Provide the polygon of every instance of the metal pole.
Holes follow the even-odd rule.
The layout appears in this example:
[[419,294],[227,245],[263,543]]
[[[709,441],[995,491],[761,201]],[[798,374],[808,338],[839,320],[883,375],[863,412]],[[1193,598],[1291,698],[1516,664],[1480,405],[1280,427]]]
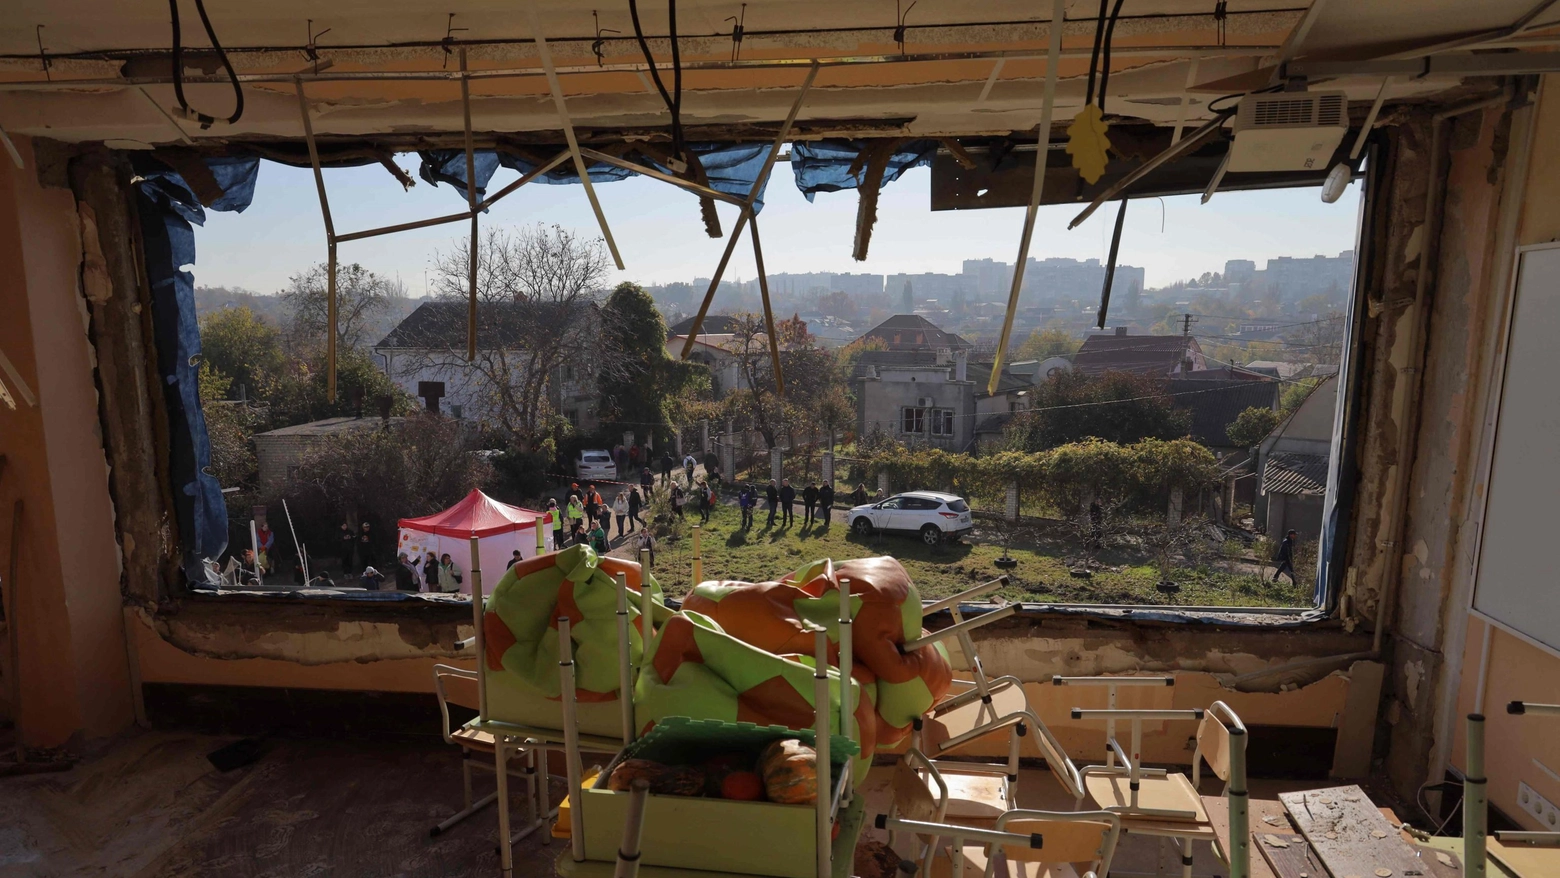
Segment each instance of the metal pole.
[[338,306],[336,292],[337,270],[337,242],[307,100],[301,77],[294,77],[294,81],[309,155],[321,207],[328,245],[327,291],[326,388],[327,401],[333,404],[336,400],[337,380],[337,348],[336,341],[338,317]]
[[[1009,345],[1042,192],[1047,165],[1048,148],[1036,149],[1035,165],[1031,196],[1028,205],[1009,297],[987,393],[995,394]],[[1055,0],[1049,29],[1049,42],[1041,118],[1038,128],[1039,141],[1048,147],[1059,71],[1062,38],[1065,21],[1065,0]]]
[[692,525],[692,532],[692,583],[696,585],[703,581],[701,546],[701,537],[702,529],[700,525]]
[[620,706],[622,736],[625,746],[634,742],[633,677],[631,659],[626,574],[620,572],[615,575],[617,606],[616,613],[618,640],[619,676],[619,687],[618,698]]
[[1246,733],[1244,728],[1230,728],[1229,769],[1229,784],[1226,795],[1229,803],[1230,837],[1230,878],[1250,878],[1250,855],[1249,806],[1246,767]]
[[819,66],[816,62],[811,65],[800,91],[770,150],[763,166],[753,183],[746,201],[746,209],[740,213],[708,289],[686,338],[680,358],[686,360],[690,355],[723,274],[744,226],[753,216],[753,207],[764,186],[783,145],[788,138],[800,109],[818,73]]
[[252,518],[249,524],[249,528],[251,540],[251,549],[254,562],[254,574],[257,584],[263,585],[263,567],[260,562],[260,555],[258,546],[257,529],[254,519]]
[[306,584],[310,581],[307,552],[305,547],[298,541],[295,528],[290,515],[290,510],[285,499],[282,499],[283,510],[295,545],[299,550],[300,562]]
[[649,782],[642,778],[635,780],[632,785],[626,814],[622,840],[618,852],[613,878],[636,878],[639,868],[640,852],[640,842],[643,826],[645,807],[649,790]]
[[826,628],[814,625],[815,637],[815,743],[817,785],[816,816],[817,878],[832,878],[832,833],[831,794],[833,789],[830,752],[830,693],[827,656],[828,641]]
[[609,227],[590,178],[568,112],[566,103],[548,45],[542,32],[536,9],[537,3],[527,3],[526,7],[531,31],[537,50],[574,164],[595,215],[602,234],[618,270],[624,270],[625,266]]
[[[850,595],[851,579],[842,577],[839,586],[840,601],[838,638],[839,656],[838,663],[840,678],[841,703],[839,725],[841,735],[849,740],[854,737],[852,693],[853,635],[853,608]],[[842,805],[847,804],[853,796],[853,777],[844,786]],[[853,768],[848,760],[842,768],[848,774]]]
[[478,547],[479,541],[475,535],[469,539],[470,555],[470,572],[472,584],[472,592],[471,597],[479,691],[479,720],[484,722],[488,719],[486,684],[486,665],[485,646],[483,626],[484,600]]
[[575,694],[575,671],[569,621],[567,617],[559,617],[557,621],[562,706],[563,714],[567,778],[571,808],[571,854],[576,863],[585,860],[581,773]]
[[467,58],[467,49],[461,48],[458,53],[464,130],[464,148],[467,178],[466,183],[468,206],[470,213],[470,244],[468,264],[468,302],[467,325],[468,332],[467,361],[475,360],[477,343],[477,287],[479,232],[479,214],[477,208],[474,149]]
[[1485,773],[1485,716],[1476,713],[1467,715],[1467,751],[1463,798],[1463,839],[1464,843],[1463,864],[1465,878],[1486,878],[1487,780]]
[[539,515],[534,520],[534,525],[536,533],[536,550],[538,555],[544,554],[546,551],[544,527],[544,517]]

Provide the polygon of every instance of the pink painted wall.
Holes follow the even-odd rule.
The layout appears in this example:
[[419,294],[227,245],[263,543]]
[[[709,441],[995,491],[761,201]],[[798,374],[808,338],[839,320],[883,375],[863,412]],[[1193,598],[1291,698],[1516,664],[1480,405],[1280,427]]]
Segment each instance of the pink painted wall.
[[18,138],[26,168],[0,161],[0,314],[0,344],[36,393],[39,406],[12,411],[0,404],[0,452],[8,457],[7,472],[0,476],[0,516],[8,542],[11,505],[18,496],[24,499],[17,627],[21,649],[23,739],[33,746],[57,746],[79,731],[88,736],[111,735],[134,720],[120,594],[120,563],[99,424],[92,352],[88,342],[85,304],[79,292],[80,239],[74,200],[69,189],[44,189],[38,182],[30,142]]

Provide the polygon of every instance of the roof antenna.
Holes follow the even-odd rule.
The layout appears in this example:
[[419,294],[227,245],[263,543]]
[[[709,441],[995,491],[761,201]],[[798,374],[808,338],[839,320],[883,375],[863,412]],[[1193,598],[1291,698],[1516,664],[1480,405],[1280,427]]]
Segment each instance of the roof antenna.
[[898,45],[900,54],[904,55],[905,51],[906,21],[910,12],[919,0],[913,0],[909,7],[905,8],[901,14],[899,10],[900,0],[896,0],[896,17],[897,25],[892,36]]
[[592,10],[592,15],[595,22],[595,38],[591,45],[591,50],[598,62],[598,66],[603,66],[604,53],[603,49],[605,41],[603,34],[620,34],[620,31],[613,29],[602,29],[599,24],[599,18],[596,10]]
[[441,65],[443,69],[447,69],[449,59],[452,53],[452,47],[454,43],[453,33],[467,31],[469,28],[454,28],[453,23],[456,13],[448,13],[447,31],[446,35],[441,42],[441,47],[445,54],[443,65]]
[[734,22],[731,36],[733,45],[731,60],[736,63],[740,56],[741,43],[745,33],[745,12],[747,3],[741,5],[740,17],[728,17],[724,21]]
[[52,77],[50,70],[52,63],[47,57],[41,39],[41,31],[45,25],[37,24],[35,30],[35,34],[42,68],[48,80],[52,81]]

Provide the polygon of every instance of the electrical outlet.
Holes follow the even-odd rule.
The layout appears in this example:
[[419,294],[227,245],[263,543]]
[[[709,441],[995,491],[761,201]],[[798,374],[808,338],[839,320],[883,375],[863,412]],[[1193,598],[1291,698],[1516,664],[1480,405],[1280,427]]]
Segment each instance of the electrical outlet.
[[1519,782],[1518,802],[1522,810],[1538,821],[1542,831],[1560,831],[1560,808],[1546,799],[1527,784]]

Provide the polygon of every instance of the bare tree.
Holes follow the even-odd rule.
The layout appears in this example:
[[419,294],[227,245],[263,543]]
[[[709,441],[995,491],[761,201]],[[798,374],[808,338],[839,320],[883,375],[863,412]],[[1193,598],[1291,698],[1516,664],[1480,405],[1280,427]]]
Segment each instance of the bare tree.
[[[396,280],[383,277],[356,263],[337,266],[337,345],[344,348],[360,348],[365,341],[364,335],[374,318],[385,311],[392,297],[404,297],[405,293]],[[288,340],[293,346],[307,349],[320,344],[328,331],[328,267],[322,262],[290,277],[288,287],[279,294],[291,314],[288,330]]]
[[[477,353],[474,360],[466,360],[465,309],[442,308],[443,319],[459,326],[443,327],[423,364],[464,376],[467,395],[475,400],[485,416],[510,435],[525,442],[545,432],[556,415],[561,393],[589,386],[604,369],[616,368],[612,358],[599,350],[600,304],[604,298],[609,259],[601,241],[584,238],[564,228],[539,224],[514,231],[491,227],[479,245],[477,280]],[[464,245],[435,254],[432,278],[433,292],[446,303],[465,302],[469,293],[469,251]]]

